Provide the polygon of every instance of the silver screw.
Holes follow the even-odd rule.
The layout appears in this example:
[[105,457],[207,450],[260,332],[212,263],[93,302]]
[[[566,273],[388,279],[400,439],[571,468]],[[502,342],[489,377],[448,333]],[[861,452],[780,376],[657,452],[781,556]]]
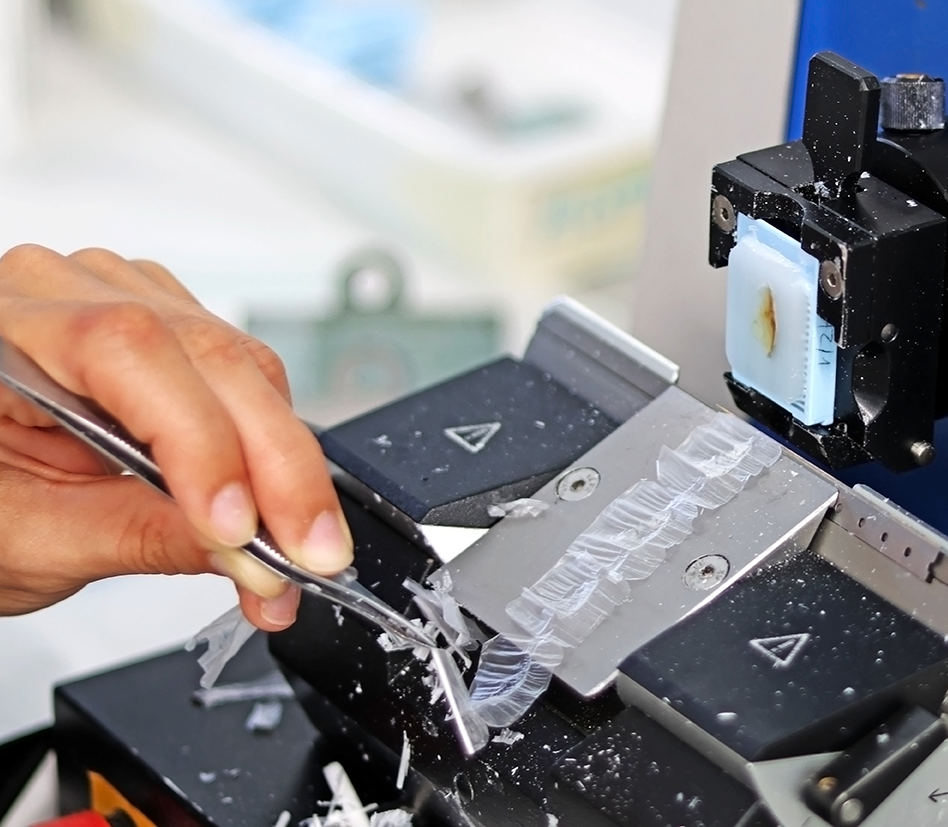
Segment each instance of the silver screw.
[[590,467],[581,467],[566,472],[559,480],[556,485],[556,493],[559,498],[566,501],[579,501],[589,496],[596,490],[601,478],[599,472]]
[[864,808],[862,802],[856,798],[850,798],[843,802],[839,809],[839,817],[842,824],[847,825],[857,825],[862,821],[864,813]]
[[715,196],[712,202],[712,215],[715,225],[724,232],[729,233],[733,232],[737,225],[737,218],[733,205],[726,196],[720,194]]
[[913,458],[918,466],[924,466],[929,464],[934,460],[936,452],[934,446],[930,443],[924,440],[920,440],[913,443],[910,450]]
[[730,566],[729,561],[721,555],[713,554],[700,557],[690,562],[683,573],[683,581],[686,587],[698,591],[710,590],[720,584],[728,575]]
[[845,289],[844,278],[838,266],[832,261],[826,260],[821,263],[819,272],[820,284],[824,292],[832,299],[837,299],[841,297]]
[[888,323],[881,329],[881,338],[884,343],[891,343],[898,337],[898,327],[892,323]]

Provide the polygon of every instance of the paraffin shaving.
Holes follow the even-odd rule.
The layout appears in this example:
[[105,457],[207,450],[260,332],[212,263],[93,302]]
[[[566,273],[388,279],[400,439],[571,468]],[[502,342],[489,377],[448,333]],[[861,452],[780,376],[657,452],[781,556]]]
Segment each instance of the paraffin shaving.
[[471,691],[473,709],[492,727],[507,727],[519,719],[549,684],[551,671],[618,606],[630,598],[629,582],[648,578],[664,561],[669,551],[691,534],[698,514],[716,509],[738,496],[749,480],[775,463],[781,455],[780,445],[732,415],[721,413],[708,424],[697,427],[677,449],[662,448],[657,463],[657,479],[638,482],[606,506],[594,522],[573,541],[557,563],[507,607],[507,614],[524,634],[495,637],[484,646]]

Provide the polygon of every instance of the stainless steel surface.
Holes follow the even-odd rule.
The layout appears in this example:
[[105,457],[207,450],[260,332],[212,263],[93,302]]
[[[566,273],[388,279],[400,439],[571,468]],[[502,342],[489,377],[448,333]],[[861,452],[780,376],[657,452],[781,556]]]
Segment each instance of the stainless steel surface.
[[894,503],[866,486],[858,485],[851,489],[840,485],[840,501],[829,519],[923,581],[930,579],[933,565],[948,551],[948,537],[928,526]]
[[[807,547],[827,509],[836,501],[836,487],[785,454],[774,466],[749,483],[746,489],[729,503],[697,518],[694,533],[673,549],[659,569],[646,579],[629,583],[632,596],[565,657],[554,673],[581,695],[595,694],[611,682],[617,666],[626,656],[716,596],[739,577],[787,549]],[[534,495],[551,505],[540,517],[530,520],[504,520],[445,568],[454,582],[454,595],[467,610],[502,635],[519,632],[505,612],[506,605],[553,567],[574,539],[593,522],[603,509],[638,480],[655,478],[656,459],[662,446],[676,447],[698,426],[711,421],[714,411],[673,386],[578,461],[577,465],[596,468],[602,478],[593,496],[574,502],[558,499],[555,480]],[[731,570],[719,586],[707,591],[696,591],[685,586],[682,575],[691,561],[709,554],[725,555]]]
[[857,824],[862,820],[864,812],[864,807],[861,801],[855,798],[851,798],[843,802],[839,810],[839,816],[842,823],[846,825],[853,825]]
[[683,576],[683,581],[686,587],[696,591],[706,591],[719,585],[728,575],[730,568],[730,564],[726,557],[716,554],[711,554],[700,557],[690,562],[685,569]]
[[717,194],[712,201],[712,217],[714,222],[718,228],[727,233],[733,232],[737,225],[737,217],[732,203],[723,195]]
[[461,696],[466,695],[466,687],[451,653],[443,649],[433,648],[431,652],[431,660],[444,692],[445,698],[451,713],[451,720],[465,756],[471,757],[486,745],[489,735],[486,724],[478,720],[472,720],[463,710],[470,710],[470,700]]
[[845,284],[842,273],[836,263],[832,261],[826,260],[821,263],[819,270],[819,277],[820,285],[824,292],[832,299],[837,299],[841,297],[845,289]]
[[930,464],[934,460],[936,452],[934,447],[930,442],[924,441],[916,441],[911,447],[911,452],[913,457],[918,465],[923,466]]
[[679,367],[664,356],[567,297],[560,297],[547,306],[523,357],[523,361],[536,367],[553,377],[556,381],[590,402],[615,421],[623,421],[677,380]]
[[861,823],[867,827],[892,827],[896,825],[923,825],[948,824],[948,742],[943,742],[919,767]]
[[[107,458],[116,462],[164,494],[171,496],[161,471],[151,457],[147,446],[141,444],[107,414],[96,409],[92,403],[72,393],[57,383],[28,357],[8,342],[0,340],[0,381],[38,406],[73,433]],[[311,573],[293,563],[279,549],[265,528],[261,526],[257,536],[242,548],[272,570],[303,588],[345,607],[378,625],[392,634],[425,647],[436,648],[435,642],[401,615],[363,589]]]
[[813,812],[804,802],[800,793],[807,781],[835,758],[840,753],[823,753],[747,764],[747,771],[751,784],[767,807],[782,827],[832,827],[829,823]]
[[857,537],[851,534],[831,519],[823,522],[810,548],[853,578],[917,620],[940,634],[948,635],[948,585],[936,579],[926,582],[893,560],[884,556]]
[[556,481],[556,494],[560,499],[573,502],[584,499],[594,493],[599,483],[601,477],[595,469],[587,467],[580,467],[569,470]]

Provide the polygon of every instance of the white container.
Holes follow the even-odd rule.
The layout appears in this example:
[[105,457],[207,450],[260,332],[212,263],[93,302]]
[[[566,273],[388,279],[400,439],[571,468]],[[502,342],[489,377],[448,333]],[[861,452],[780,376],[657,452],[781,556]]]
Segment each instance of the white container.
[[[506,277],[551,279],[557,287],[593,281],[627,270],[638,247],[649,157],[661,106],[664,52],[636,34],[632,21],[585,0],[527,0],[504,3],[446,3],[432,18],[431,30],[421,43],[409,95],[425,100],[421,105],[374,87],[303,52],[272,33],[206,0],[77,0],[98,43],[143,78],[185,99],[204,113],[300,170],[359,214],[472,271]],[[474,30],[509,32],[511,15],[529,16],[536,42],[503,43],[502,36],[488,47],[502,72],[507,65],[550,78],[556,89],[575,86],[595,112],[587,124],[536,139],[504,142],[457,119],[437,114],[430,91],[443,78],[464,72],[463,53],[478,50]]]

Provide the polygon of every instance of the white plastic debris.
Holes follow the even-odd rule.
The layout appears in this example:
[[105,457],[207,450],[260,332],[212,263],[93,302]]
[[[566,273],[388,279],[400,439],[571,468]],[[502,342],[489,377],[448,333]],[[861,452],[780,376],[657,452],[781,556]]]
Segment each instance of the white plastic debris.
[[[470,629],[455,599],[448,593],[450,582],[436,590],[427,590],[414,581],[406,580],[402,585],[414,595],[414,600],[428,620],[423,629],[431,639],[438,633],[443,636],[450,651],[437,647],[420,646],[411,648],[413,656],[428,664],[455,716],[454,725],[465,754],[472,755],[487,744],[489,737],[487,726],[473,710],[469,693],[452,655],[456,655],[469,668],[471,659],[459,644],[463,642],[470,644],[474,639]],[[378,642],[383,647],[398,648],[390,635],[379,635]],[[433,692],[433,700],[439,695],[436,687]]]
[[192,651],[200,642],[207,642],[207,650],[199,657],[198,662],[204,671],[200,683],[203,688],[213,687],[227,662],[237,654],[256,629],[244,616],[239,606],[235,606],[198,632],[186,645],[186,651]]
[[285,810],[281,812],[273,826],[274,827],[289,827],[290,822],[292,817],[290,811]]
[[412,593],[414,601],[426,618],[444,639],[447,645],[462,661],[467,669],[470,665],[472,660],[462,648],[474,641],[470,629],[455,599],[444,590],[438,591],[426,589],[415,581],[407,579],[403,583],[404,588]]
[[284,699],[293,698],[293,691],[283,675],[279,670],[274,670],[253,681],[242,682],[195,690],[192,696],[201,706],[208,708],[223,704],[251,700],[263,700]]
[[278,727],[282,720],[284,708],[282,703],[278,698],[256,701],[244,724],[245,731],[254,732],[272,732]]
[[488,505],[487,510],[489,516],[496,518],[508,517],[516,519],[529,518],[536,518],[549,508],[549,504],[539,499],[527,498],[521,498],[512,501]]
[[208,784],[213,783],[216,779],[216,772],[200,772],[198,776],[201,783]]
[[362,803],[342,765],[337,762],[333,762],[323,767],[323,775],[333,795],[329,813],[323,820],[324,827],[370,827],[370,822]]
[[403,731],[403,743],[396,781],[396,788],[402,791],[406,779],[410,763],[411,751],[411,745],[408,736],[407,731]]
[[[412,641],[408,641],[386,632],[382,632],[377,637],[378,645],[386,652],[391,652],[403,650],[411,650],[414,657],[423,661],[428,659],[428,647],[418,645]],[[434,638],[440,631],[436,625],[429,621],[424,623],[416,618],[409,622],[430,637]]]
[[412,815],[408,811],[401,809],[373,813],[370,820],[370,827],[409,827],[412,822]]
[[465,617],[458,602],[452,595],[453,583],[449,572],[444,571],[443,575],[434,585],[432,592],[433,600],[440,605],[441,615],[446,625],[457,633],[457,637],[454,642],[456,646],[470,650],[476,649],[479,643],[477,627]]
[[393,636],[387,632],[381,632],[377,637],[377,641],[382,650],[387,653],[414,648],[414,644],[399,637]]
[[494,743],[510,746],[525,738],[524,734],[510,729],[505,728],[493,736],[492,741]]

